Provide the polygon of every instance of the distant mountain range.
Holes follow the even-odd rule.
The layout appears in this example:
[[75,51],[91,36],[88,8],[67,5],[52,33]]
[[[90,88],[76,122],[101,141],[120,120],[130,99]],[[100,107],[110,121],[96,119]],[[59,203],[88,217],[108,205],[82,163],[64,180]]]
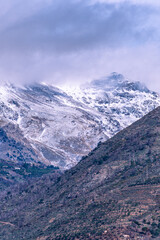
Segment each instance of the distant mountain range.
[[45,176],[36,182],[32,182],[22,187],[20,185],[9,190],[0,198],[0,239],[5,240],[19,240],[23,239],[50,240],[82,240],[86,239],[93,240],[110,240],[139,239],[143,240],[150,239],[160,239],[160,137],[160,106],[142,118],[123,130],[105,142],[101,143],[75,166],[66,172],[55,180],[51,176]]
[[155,108],[160,105],[160,98],[158,94],[149,90],[144,86],[138,82],[131,82],[127,80],[120,74],[113,73],[112,75],[104,79],[98,80],[74,89],[65,87],[61,90],[55,87],[43,84],[36,84],[29,86],[19,87],[9,84],[0,87],[0,146],[1,158],[5,160],[11,160],[16,163],[35,163],[40,162],[46,165],[51,165],[58,167],[62,170],[68,169],[78,163],[82,156],[87,155],[91,150],[95,148],[100,141],[103,142],[114,135],[118,132],[143,116]]

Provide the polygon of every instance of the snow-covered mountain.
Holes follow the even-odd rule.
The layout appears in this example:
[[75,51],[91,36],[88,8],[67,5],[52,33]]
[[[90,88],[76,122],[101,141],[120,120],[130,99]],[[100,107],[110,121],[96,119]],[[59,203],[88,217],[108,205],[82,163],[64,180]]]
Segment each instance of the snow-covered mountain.
[[[27,143],[28,149],[34,153],[34,162],[35,158],[39,161],[66,169],[74,165],[80,160],[82,156],[87,154],[96,146],[99,141],[104,141],[143,116],[156,107],[160,105],[160,98],[158,94],[149,90],[144,86],[138,82],[130,82],[121,75],[114,73],[111,76],[105,79],[95,81],[77,88],[68,88],[64,87],[63,90],[43,84],[36,84],[24,87],[19,87],[11,85],[5,85],[0,87],[0,127],[8,137],[11,132],[6,130],[11,125],[20,132],[19,139],[16,135],[16,143],[22,139]],[[0,152],[3,148],[3,157],[17,161],[20,152],[7,148],[1,140],[0,147]],[[13,132],[12,138],[15,137]]]

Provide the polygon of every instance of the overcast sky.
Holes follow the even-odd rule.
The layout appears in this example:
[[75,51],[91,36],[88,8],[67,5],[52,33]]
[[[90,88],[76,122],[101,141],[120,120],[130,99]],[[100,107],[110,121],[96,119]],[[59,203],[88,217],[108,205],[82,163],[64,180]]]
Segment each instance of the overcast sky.
[[25,1],[19,0],[2,0],[0,11],[0,81],[9,81],[19,83],[30,83],[36,81],[41,81],[56,84],[77,84],[106,76],[112,72],[117,72],[122,74],[131,80],[135,80],[145,82],[147,86],[155,90],[160,90],[160,80],[159,82],[160,71],[160,0],[140,0],[73,0],[29,0]]

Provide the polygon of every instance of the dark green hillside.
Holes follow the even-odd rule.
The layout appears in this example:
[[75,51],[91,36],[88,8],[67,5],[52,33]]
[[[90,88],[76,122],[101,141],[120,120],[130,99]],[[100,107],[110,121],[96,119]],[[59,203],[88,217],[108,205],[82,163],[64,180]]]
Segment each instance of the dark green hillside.
[[20,164],[21,163],[16,163],[13,161],[9,161],[1,159],[0,160],[0,192],[9,188],[7,187],[11,187],[14,185],[18,183],[24,183],[28,181],[29,180],[38,178],[45,174],[54,173],[55,175],[55,177],[60,175],[60,170],[57,168],[53,166],[46,166],[40,163],[36,165],[28,163],[24,163]]
[[135,123],[104,143],[100,143],[96,149],[89,154],[89,156],[83,158],[79,164],[57,179],[54,184],[51,178],[44,177],[35,183],[27,186],[23,189],[18,187],[0,199],[0,239],[5,240],[10,240],[14,239],[19,240],[24,239],[49,240],[54,239],[58,240],[63,239],[67,240],[78,239],[106,239],[110,240],[131,239],[150,239],[155,238],[160,239],[160,107],[159,107]]

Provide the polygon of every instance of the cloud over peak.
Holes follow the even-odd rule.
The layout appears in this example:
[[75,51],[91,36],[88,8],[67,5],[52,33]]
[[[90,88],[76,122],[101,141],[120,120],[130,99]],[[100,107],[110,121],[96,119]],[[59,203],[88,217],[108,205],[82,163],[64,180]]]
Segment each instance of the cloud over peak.
[[[143,61],[148,57],[148,63],[151,67],[154,61],[159,60],[158,50],[159,32],[158,24],[159,20],[159,8],[156,7],[149,1],[140,4],[136,1],[110,0],[111,1],[71,0],[49,0],[45,1],[39,0],[29,0],[25,2],[18,0],[13,1],[7,0],[2,2],[0,13],[0,78],[17,82],[47,81],[55,83],[66,81],[84,81],[93,79],[117,70],[127,75],[131,74],[139,81],[138,77],[145,81],[145,77]],[[141,74],[136,66],[134,73],[130,69],[135,66],[138,61],[141,67]],[[157,24],[153,23],[153,19],[156,19]],[[138,57],[139,52],[144,54]]]

